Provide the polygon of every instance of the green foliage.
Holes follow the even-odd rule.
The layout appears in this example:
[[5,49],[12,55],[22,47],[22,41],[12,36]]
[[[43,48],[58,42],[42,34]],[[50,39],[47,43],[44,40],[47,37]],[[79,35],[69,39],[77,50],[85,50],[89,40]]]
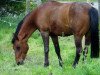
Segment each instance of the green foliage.
[[[76,2],[77,1],[82,2],[86,2],[88,0],[53,0],[56,1],[75,1]],[[42,0],[42,2],[47,2],[49,0]],[[95,0],[90,0],[90,2],[93,2],[97,0]]]
[[47,0],[41,0],[43,3],[49,1]]
[[[50,38],[50,49],[49,54],[50,66],[46,68],[43,67],[44,56],[43,43],[42,39],[38,31],[35,32],[31,37],[28,42],[30,48],[29,49],[26,60],[25,59],[25,64],[20,66],[17,66],[15,62],[15,58],[14,53],[11,42],[12,37],[18,23],[24,16],[22,13],[22,15],[14,17],[10,15],[11,16],[4,17],[1,19],[0,20],[0,75],[51,75],[49,74],[56,75],[99,75],[100,73],[100,58],[96,59],[91,59],[90,56],[90,49],[88,54],[87,59],[84,64],[82,61],[82,57],[84,56],[81,56],[79,63],[76,68],[75,70],[72,66],[73,60],[74,62],[75,52],[74,38],[73,36],[67,37],[59,37],[59,42],[61,51],[61,55],[63,60],[63,68],[62,68],[58,65],[58,61],[57,56],[55,52],[53,44]],[[10,22],[11,24],[11,26],[7,23]]]
[[8,6],[9,9],[8,12],[16,14],[18,14],[25,11],[25,5],[26,7],[24,0],[23,2],[19,2],[13,1],[9,3]]
[[[0,0],[0,16],[7,15],[10,13],[13,14],[20,14],[21,12],[25,12],[26,4],[26,0]],[[82,2],[86,2],[88,0],[55,0],[58,1],[76,1],[74,2],[78,1]],[[31,2],[30,3],[32,4],[30,5],[31,7],[30,6],[31,10],[35,7],[36,7],[36,4],[32,1],[34,0],[30,0]],[[42,0],[43,3],[49,1],[47,0]],[[92,2],[96,0],[90,0]]]
[[0,0],[0,11],[1,9],[0,14],[1,16],[9,13],[16,14],[18,14],[24,11],[25,11],[25,0],[5,0],[7,1],[3,0]]

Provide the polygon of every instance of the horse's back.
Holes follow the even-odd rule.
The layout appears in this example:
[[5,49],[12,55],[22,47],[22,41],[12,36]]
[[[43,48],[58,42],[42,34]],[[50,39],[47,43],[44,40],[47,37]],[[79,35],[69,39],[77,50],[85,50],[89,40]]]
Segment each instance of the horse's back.
[[[68,21],[68,17],[64,17],[69,15],[68,14],[69,11],[68,11],[71,5],[71,3],[69,4],[70,3],[64,4],[66,3],[61,3],[53,1],[54,2],[49,2],[43,5],[42,5],[39,7],[38,8],[37,23],[37,24],[39,28],[40,29],[44,30],[47,29],[45,30],[49,29],[50,32],[54,31],[55,28],[55,33],[60,35],[61,34],[63,33],[61,32],[65,32],[69,30],[67,28],[68,24],[67,26]],[[66,9],[68,10],[64,10],[64,8]]]
[[88,12],[91,7],[89,4],[85,3],[76,2],[66,3],[61,3],[53,1],[54,2],[49,2],[44,4],[39,7],[38,6],[37,20],[36,22],[40,30],[48,30],[48,31],[57,35],[62,35],[62,32],[66,34],[66,35],[69,34],[73,34],[73,32],[77,33],[78,32],[79,34],[83,33],[83,34],[87,32],[82,33],[84,32],[82,31],[87,31],[89,27],[89,19]]

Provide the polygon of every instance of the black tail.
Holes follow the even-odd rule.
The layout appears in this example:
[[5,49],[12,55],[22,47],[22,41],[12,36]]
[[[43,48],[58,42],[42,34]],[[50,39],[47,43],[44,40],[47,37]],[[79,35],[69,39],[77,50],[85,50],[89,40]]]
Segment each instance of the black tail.
[[93,6],[89,11],[90,20],[90,24],[91,38],[91,58],[95,58],[99,57],[99,28],[98,30],[99,24],[98,12]]

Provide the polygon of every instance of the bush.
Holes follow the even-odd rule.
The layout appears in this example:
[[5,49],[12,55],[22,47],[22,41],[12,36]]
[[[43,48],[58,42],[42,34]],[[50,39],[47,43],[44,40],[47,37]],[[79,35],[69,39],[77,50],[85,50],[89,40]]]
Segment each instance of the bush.
[[8,13],[14,14],[18,14],[24,11],[25,11],[25,0],[5,0],[7,1],[3,0],[0,0],[0,16],[10,14]]

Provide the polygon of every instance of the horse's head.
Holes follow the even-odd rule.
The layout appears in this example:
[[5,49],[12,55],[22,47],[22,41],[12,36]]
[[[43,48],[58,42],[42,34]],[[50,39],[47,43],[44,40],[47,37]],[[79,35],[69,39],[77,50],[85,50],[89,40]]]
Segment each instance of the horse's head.
[[27,40],[26,42],[23,38],[23,40],[19,40],[17,36],[14,36],[13,40],[12,38],[13,47],[15,54],[15,58],[17,65],[19,65],[23,64],[23,62],[25,58],[29,47],[28,48]]

